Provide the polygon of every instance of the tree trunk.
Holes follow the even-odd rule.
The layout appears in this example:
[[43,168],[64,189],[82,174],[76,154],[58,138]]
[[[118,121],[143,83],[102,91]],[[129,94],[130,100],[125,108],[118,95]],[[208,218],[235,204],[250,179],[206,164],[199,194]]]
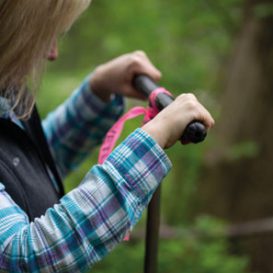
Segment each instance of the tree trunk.
[[[273,1],[254,1],[248,0],[245,6],[245,18],[242,29],[236,45],[232,60],[230,64],[225,91],[221,101],[221,117],[218,121],[214,131],[215,145],[208,155],[207,164],[204,168],[204,178],[201,184],[200,193],[202,200],[203,212],[208,212],[227,219],[233,223],[241,223],[246,221],[272,217],[273,213],[273,91],[273,14]],[[242,251],[251,255],[252,270],[256,270],[263,273],[273,273],[273,231],[272,235],[262,236],[240,241],[239,244]]]

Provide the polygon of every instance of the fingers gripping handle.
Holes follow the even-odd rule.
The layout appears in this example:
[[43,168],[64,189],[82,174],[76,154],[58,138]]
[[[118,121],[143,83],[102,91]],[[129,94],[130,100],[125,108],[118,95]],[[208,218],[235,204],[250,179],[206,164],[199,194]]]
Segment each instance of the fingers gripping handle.
[[[191,143],[197,143],[201,142],[205,139],[207,134],[205,126],[200,122],[198,121],[194,121],[187,125],[181,138],[181,142],[184,144]],[[151,78],[145,75],[139,75],[134,78],[133,83],[133,84],[137,90],[143,93],[148,97],[152,92],[153,91],[159,87]],[[161,110],[166,107],[171,103],[173,102],[174,98],[167,95],[163,93],[159,93],[156,99],[156,104],[159,110]]]

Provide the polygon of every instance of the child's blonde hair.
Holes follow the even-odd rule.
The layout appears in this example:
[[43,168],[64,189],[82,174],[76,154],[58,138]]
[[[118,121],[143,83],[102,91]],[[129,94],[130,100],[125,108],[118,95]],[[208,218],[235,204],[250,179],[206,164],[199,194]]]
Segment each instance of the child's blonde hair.
[[20,110],[21,116],[27,116],[31,111],[34,100],[32,95],[26,91],[25,85],[28,80],[35,85],[38,79],[47,55],[54,40],[62,33],[68,30],[77,17],[86,9],[91,0],[0,0],[0,87],[1,95],[9,99],[14,108],[20,106]]

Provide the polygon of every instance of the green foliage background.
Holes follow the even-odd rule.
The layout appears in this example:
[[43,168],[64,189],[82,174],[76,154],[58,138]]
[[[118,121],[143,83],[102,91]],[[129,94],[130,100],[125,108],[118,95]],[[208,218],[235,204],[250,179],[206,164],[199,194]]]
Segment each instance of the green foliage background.
[[[38,96],[38,104],[43,117],[70,95],[71,91],[79,85],[82,79],[94,69],[97,65],[122,54],[139,49],[144,50],[153,62],[162,72],[163,76],[161,84],[177,95],[182,92],[194,92],[203,103],[207,106],[217,119],[218,110],[217,98],[220,94],[226,65],[234,42],[235,35],[239,28],[241,20],[241,0],[210,0],[204,1],[154,0],[123,1],[119,0],[111,1],[102,0],[95,1],[60,42],[60,57],[57,63],[50,64]],[[213,139],[209,138],[204,144],[184,147],[178,144],[168,151],[174,166],[163,187],[162,218],[165,223],[177,227],[191,227],[199,228],[204,224],[207,231],[211,231],[219,223],[213,219],[201,218],[196,223],[192,216],[192,212],[198,207],[197,184],[197,178],[202,175],[198,169],[202,163],[204,151],[213,144]],[[178,240],[163,241],[160,250],[160,272],[214,273],[236,273],[245,272],[247,265],[247,259],[232,256],[228,251],[228,245],[226,239],[222,238],[206,239],[189,236],[183,236]],[[94,271],[99,273],[106,272],[142,272],[143,240],[121,246],[103,262],[96,266]],[[97,150],[95,150],[82,166],[76,170],[66,181],[67,192],[79,183],[87,170],[97,162]],[[123,138],[141,124],[140,120],[129,122],[123,134]],[[135,101],[128,101],[128,107],[140,103]],[[137,226],[142,229],[144,221]]]

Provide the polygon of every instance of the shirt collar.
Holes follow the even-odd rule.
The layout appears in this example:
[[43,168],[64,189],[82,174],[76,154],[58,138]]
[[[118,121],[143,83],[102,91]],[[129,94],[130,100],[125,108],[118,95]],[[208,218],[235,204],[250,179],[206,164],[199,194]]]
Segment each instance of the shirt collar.
[[0,117],[4,118],[9,116],[11,108],[10,104],[8,99],[0,96]]

